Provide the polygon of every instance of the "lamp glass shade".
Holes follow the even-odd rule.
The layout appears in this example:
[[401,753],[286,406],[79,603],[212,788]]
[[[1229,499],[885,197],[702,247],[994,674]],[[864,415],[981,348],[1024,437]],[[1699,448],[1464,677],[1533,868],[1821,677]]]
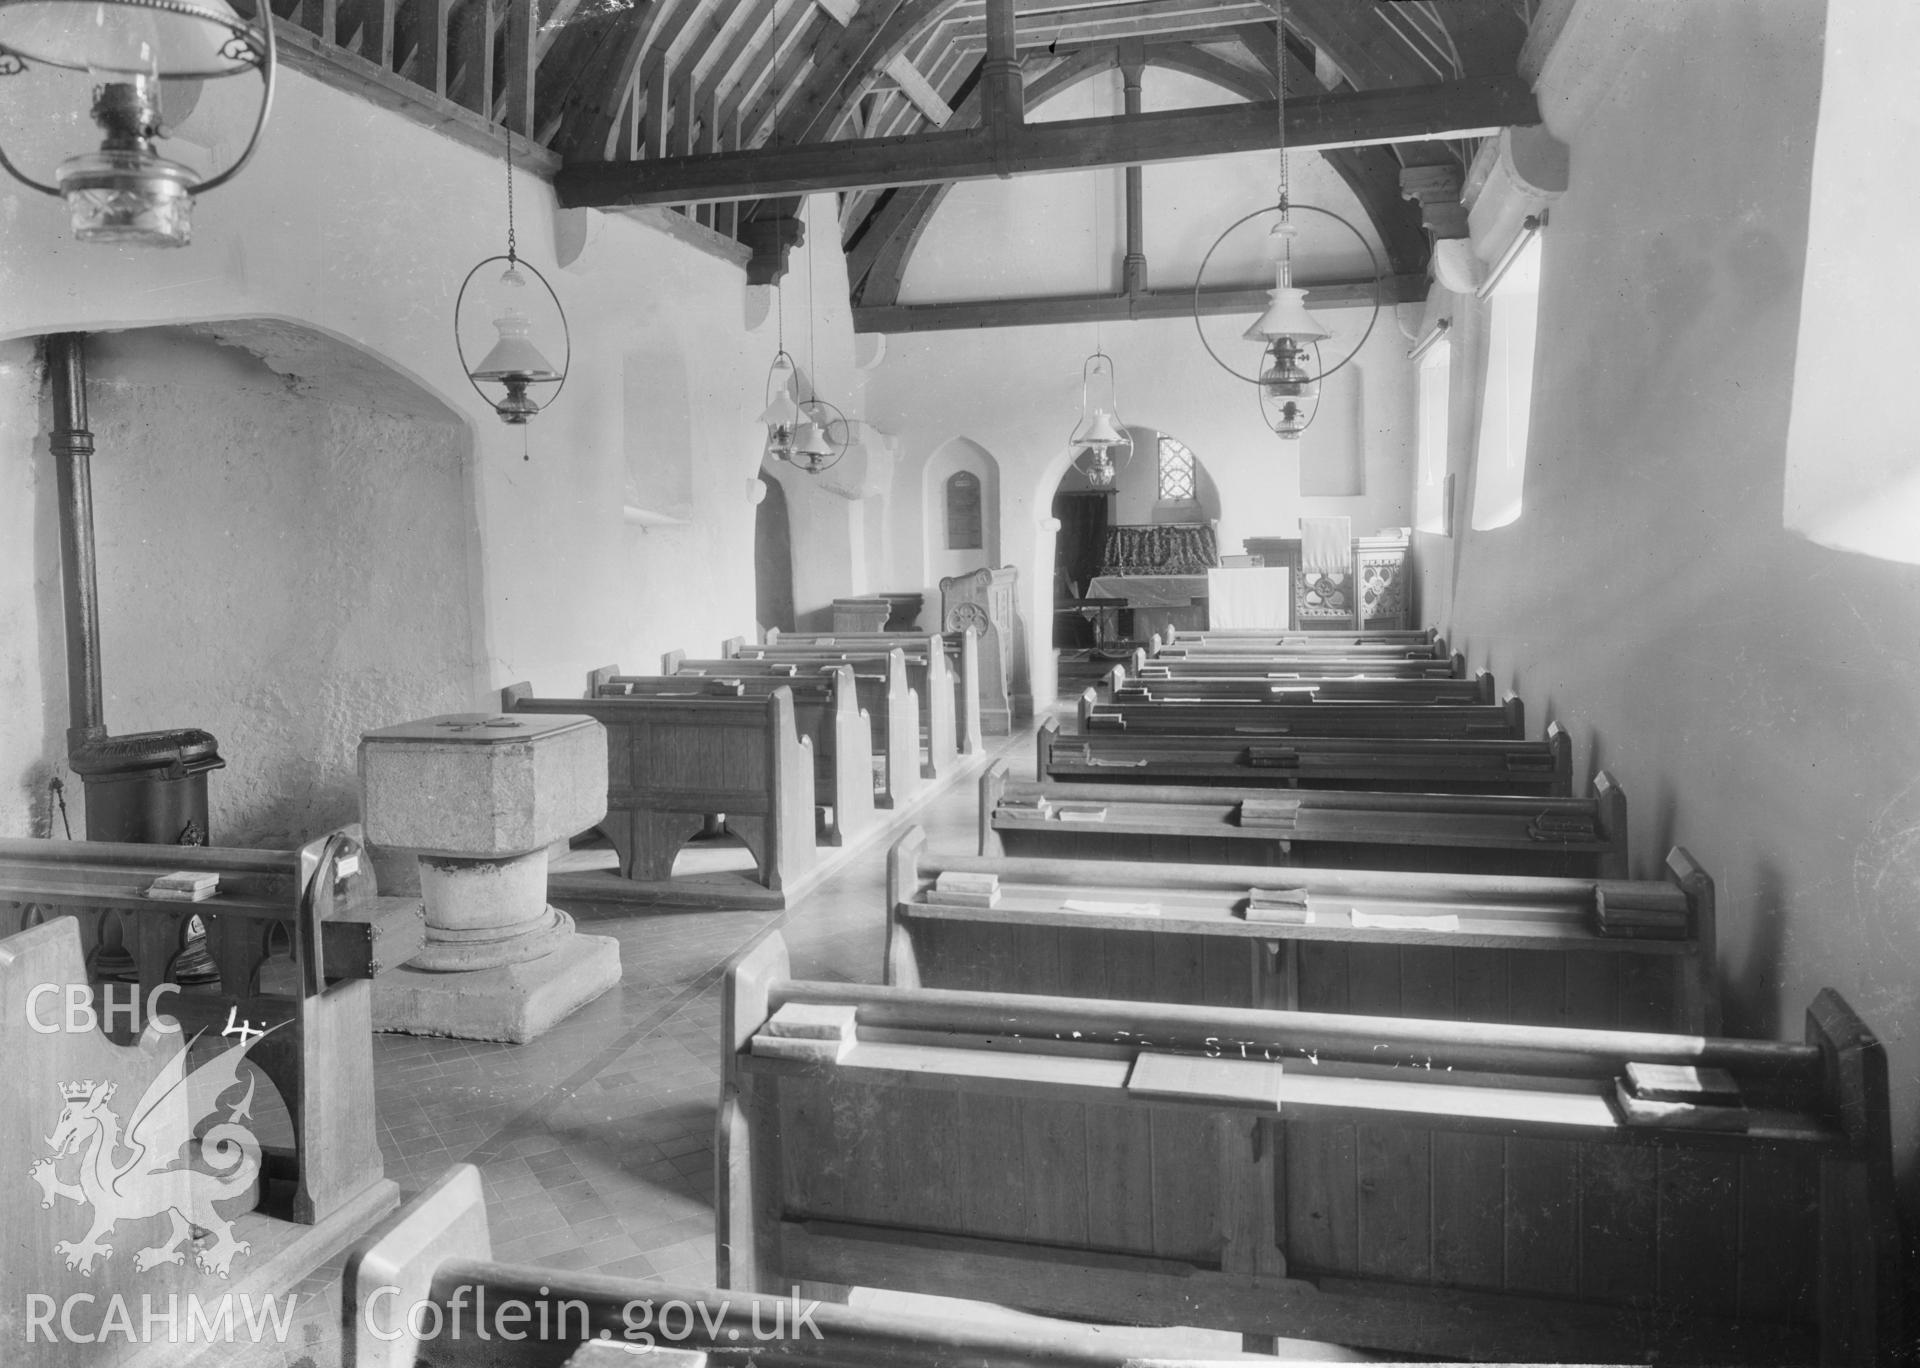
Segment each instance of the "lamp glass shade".
[[797,453],[813,457],[827,457],[833,455],[833,448],[823,427],[810,418],[802,417],[794,433],[794,449]]
[[0,0],[0,46],[31,62],[96,74],[149,75],[170,78],[214,78],[258,68],[265,53],[252,37],[253,26],[220,0]]
[[1072,445],[1090,447],[1098,450],[1126,444],[1129,439],[1116,427],[1112,415],[1103,409],[1096,409],[1091,416],[1082,422],[1070,439]]
[[472,374],[477,381],[501,381],[511,378],[545,381],[559,379],[559,374],[530,339],[531,323],[518,309],[509,308],[493,321],[500,338]]
[[1091,458],[1083,468],[1083,473],[1089,485],[1095,488],[1107,488],[1115,483],[1117,472],[1110,454],[1105,449],[1094,449],[1091,454]]
[[800,411],[789,390],[783,386],[776,390],[771,401],[760,416],[759,421],[771,428],[781,427],[790,428],[799,421]]
[[1305,289],[1288,286],[1277,286],[1269,292],[1269,303],[1265,312],[1243,334],[1243,339],[1249,341],[1270,341],[1283,336],[1302,342],[1326,340],[1331,335],[1305,307]]

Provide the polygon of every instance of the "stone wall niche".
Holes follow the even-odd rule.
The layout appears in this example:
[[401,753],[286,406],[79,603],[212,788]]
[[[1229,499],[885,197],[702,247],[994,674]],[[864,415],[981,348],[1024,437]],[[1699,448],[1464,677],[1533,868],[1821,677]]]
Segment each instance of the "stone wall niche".
[[[319,331],[267,319],[95,333],[87,344],[106,723],[116,733],[194,726],[213,733],[228,764],[210,783],[211,836],[227,845],[291,846],[356,817],[355,749],[362,732],[403,720],[472,706],[477,689],[476,517],[468,470],[469,430],[445,404],[380,360]],[[38,611],[58,635],[58,581],[45,586]],[[49,698],[65,699],[58,675],[42,680]]]

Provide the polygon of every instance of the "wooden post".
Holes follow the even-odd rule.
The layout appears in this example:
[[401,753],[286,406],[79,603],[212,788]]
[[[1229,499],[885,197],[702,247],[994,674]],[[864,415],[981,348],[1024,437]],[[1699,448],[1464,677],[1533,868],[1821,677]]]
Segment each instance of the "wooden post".
[[61,333],[47,338],[46,352],[53,393],[54,423],[48,444],[55,459],[59,509],[59,536],[64,592],[69,716],[68,749],[105,736],[101,671],[101,651],[90,467],[94,444],[88,421],[83,333]]
[[538,24],[534,0],[507,0],[506,29],[506,104],[503,121],[510,130],[530,139],[533,133],[535,92],[536,44]]
[[[1016,45],[1014,0],[986,0],[987,52],[981,67],[980,96],[981,122],[998,149],[1009,131],[1024,125],[1024,91]],[[1011,173],[1002,169],[1003,176]]]
[[[1123,265],[1123,290],[1130,298],[1142,294],[1148,289],[1144,237],[1143,168],[1136,163],[1125,168],[1126,250]],[[1144,40],[1132,39],[1122,45],[1121,57],[1124,91],[1124,112],[1130,116],[1142,113],[1142,77],[1144,65]]]

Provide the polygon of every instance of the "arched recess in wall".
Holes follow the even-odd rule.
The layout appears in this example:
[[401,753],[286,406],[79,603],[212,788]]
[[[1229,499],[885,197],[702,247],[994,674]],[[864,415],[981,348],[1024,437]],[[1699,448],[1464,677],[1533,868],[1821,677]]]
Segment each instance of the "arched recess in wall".
[[[923,545],[925,549],[925,584],[936,588],[941,579],[1000,564],[1000,520],[1001,498],[999,461],[985,448],[965,437],[955,437],[938,448],[929,459],[923,474]],[[977,495],[978,527],[950,515]]]
[[[361,733],[399,721],[472,707],[484,667],[484,623],[470,428],[462,415],[385,361],[317,330],[282,321],[250,319],[94,334],[87,343],[89,418],[98,451],[92,464],[107,724],[113,733],[195,726],[214,733],[227,763],[208,785],[215,843],[283,846],[353,818],[358,808],[355,754]],[[64,697],[58,659],[46,662],[48,697]],[[50,584],[39,609],[58,621],[60,587]]]
[[1910,319],[1920,300],[1920,284],[1909,270],[1887,268],[1904,258],[1920,201],[1920,144],[1889,127],[1889,110],[1912,130],[1911,55],[1920,39],[1920,10],[1851,0],[1834,0],[1827,7],[1823,79],[1813,157],[1807,236],[1786,444],[1783,520],[1786,529],[1820,545],[1903,563],[1920,563],[1920,448],[1904,398],[1912,383],[1912,351],[1863,319]]
[[785,489],[777,479],[764,475],[760,478],[766,493],[755,509],[755,563],[756,621],[761,629],[778,628],[783,631],[795,631],[792,542],[789,507]]

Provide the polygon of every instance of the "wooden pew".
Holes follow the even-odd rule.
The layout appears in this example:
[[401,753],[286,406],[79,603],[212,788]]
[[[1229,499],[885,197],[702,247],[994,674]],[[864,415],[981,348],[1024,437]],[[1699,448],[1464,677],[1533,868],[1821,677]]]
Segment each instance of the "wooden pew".
[[716,676],[731,678],[761,677],[783,680],[832,673],[844,667],[853,668],[858,703],[868,716],[871,731],[869,752],[881,761],[881,771],[875,777],[875,806],[886,810],[909,803],[923,785],[918,692],[910,686],[904,652],[891,651],[881,660],[853,664],[843,661],[796,662],[725,658],[691,659],[677,649],[662,655],[662,675]]
[[696,697],[718,695],[765,697],[782,686],[792,693],[797,732],[811,745],[815,769],[815,805],[830,809],[834,817],[825,829],[827,843],[838,846],[870,829],[876,821],[871,720],[858,704],[857,686],[851,666],[836,666],[820,674],[785,678],[743,674],[702,679],[691,676],[641,676],[620,674],[617,665],[595,670],[590,678],[590,697]]
[[565,1365],[570,1368],[659,1363],[663,1368],[752,1363],[914,1368],[1176,1368],[1175,1363],[1097,1347],[1086,1332],[1043,1324],[989,1325],[819,1303],[791,1288],[769,1289],[766,1296],[498,1262],[493,1257],[480,1173],[474,1166],[460,1163],[420,1194],[378,1232],[350,1252],[342,1277],[345,1368],[500,1368],[504,1365]]
[[[1101,861],[1044,856],[975,857],[928,854],[917,828],[895,843],[888,868],[887,982],[914,986],[1507,1022],[1518,1024],[1660,1030],[1718,1029],[1713,882],[1682,848],[1669,852],[1666,880],[1628,881],[1501,874]],[[1249,889],[1276,885],[1307,889],[1314,920],[1306,924],[1250,922],[1243,913]],[[1602,930],[1599,905],[1608,895],[1673,917],[1673,939],[1611,934]],[[951,871],[997,877],[1001,896],[990,908],[939,892],[936,880]]]
[[1137,782],[1163,784],[1221,784],[1407,790],[1420,792],[1536,793],[1565,797],[1571,793],[1571,741],[1564,729],[1550,723],[1543,741],[1466,739],[1367,739],[1347,737],[1250,737],[1227,734],[1174,736],[1111,732],[1061,736],[1057,719],[1047,718],[1036,734],[1036,775],[1069,782]]
[[[981,700],[986,696],[982,646],[978,630],[970,628],[938,634],[944,644],[955,695],[956,744],[959,755],[979,755],[984,747],[985,727]],[[820,646],[888,649],[897,645],[914,651],[933,634],[884,632],[806,634],[781,632],[779,628],[768,628],[763,643],[766,647],[793,646]]]
[[1121,731],[1133,734],[1199,735],[1213,733],[1297,737],[1517,738],[1525,736],[1524,703],[1514,694],[1497,704],[1401,703],[1360,701],[1180,701],[1100,700],[1096,688],[1084,690],[1078,705],[1079,729],[1084,734]]
[[[724,1000],[717,1237],[730,1252],[721,1280],[742,1292],[774,1291],[800,1280],[937,1292],[1085,1319],[1190,1324],[1478,1361],[1873,1363],[1887,1350],[1896,1295],[1885,1052],[1870,1031],[1830,989],[1809,1009],[1805,1044],[794,981],[777,937],[734,961]],[[1722,1069],[1738,1086],[1745,1132],[1688,1130],[1679,1121],[1627,1122],[1612,1099],[1630,1063]],[[765,1053],[762,1028],[793,1003],[854,1009],[857,1039],[835,1060],[802,1060]]]
[[1330,639],[1298,634],[1266,638],[1194,637],[1176,632],[1170,627],[1168,633],[1149,636],[1151,655],[1189,658],[1246,656],[1307,659],[1317,657],[1392,660],[1447,660],[1450,654],[1445,639],[1436,636],[1414,640],[1353,640],[1350,635],[1338,635]]
[[1014,780],[1004,759],[983,774],[979,791],[979,854],[1094,859],[1474,872],[1624,879],[1628,868],[1626,795],[1604,770],[1596,776],[1590,798],[1359,791],[1081,783]]
[[1103,681],[1109,698],[1115,701],[1187,701],[1365,702],[1491,704],[1498,700],[1493,674],[1484,671],[1471,678],[1401,678],[1347,677],[1313,678],[1244,675],[1158,674],[1152,677],[1133,676],[1124,665],[1115,665]]
[[[920,649],[902,651],[920,708],[920,724],[924,737],[923,775],[930,779],[946,774],[958,759],[955,685],[948,669],[945,647],[937,636],[928,636]],[[754,646],[742,644],[725,651],[729,659],[752,659],[799,664],[845,662],[859,666],[872,664],[902,647],[816,646],[792,645]]]
[[1190,676],[1244,676],[1279,679],[1359,678],[1378,679],[1460,679],[1466,677],[1465,657],[1458,652],[1443,659],[1395,659],[1322,655],[1277,657],[1264,655],[1234,654],[1217,655],[1149,654],[1146,648],[1135,647],[1126,659],[1130,677],[1146,680]]
[[650,882],[670,879],[675,856],[686,839],[701,830],[708,816],[720,813],[755,858],[759,880],[769,889],[780,891],[814,865],[814,764],[809,743],[798,735],[791,691],[782,686],[765,697],[662,698],[634,697],[575,699],[532,697],[527,683],[517,683],[502,690],[502,712],[587,714],[607,727],[609,751],[608,815],[601,827],[616,849],[623,877]]
[[[15,1319],[6,1362],[38,1368],[97,1360],[62,1336],[94,1334],[117,1297],[131,1305],[137,1328],[144,1295],[160,1306],[197,1295],[211,1315],[225,1293],[279,1296],[397,1203],[398,1187],[385,1177],[374,1117],[369,979],[419,953],[426,928],[418,900],[379,899],[368,860],[354,836],[340,831],[291,851],[50,840],[0,840],[0,907],[8,934],[0,945],[0,1042],[12,1080],[0,1123],[0,1151],[19,1163],[0,1198],[7,1250],[0,1286]],[[148,898],[154,879],[178,871],[218,875],[218,892],[199,903]],[[175,981],[191,918],[204,925],[212,981]],[[72,1330],[28,1334],[29,1294],[75,1312]],[[162,1347],[114,1355],[112,1362],[176,1363],[179,1349]],[[102,981],[101,972],[124,951],[137,982]],[[192,1179],[164,1176],[177,1162],[200,1169]],[[249,1063],[271,1084],[285,1110],[274,1105]]]
[[1223,629],[1214,627],[1198,631],[1179,628],[1169,620],[1160,637],[1166,646],[1243,645],[1337,651],[1346,646],[1380,646],[1411,647],[1430,646],[1441,638],[1436,628],[1341,630],[1294,630],[1266,628]]

